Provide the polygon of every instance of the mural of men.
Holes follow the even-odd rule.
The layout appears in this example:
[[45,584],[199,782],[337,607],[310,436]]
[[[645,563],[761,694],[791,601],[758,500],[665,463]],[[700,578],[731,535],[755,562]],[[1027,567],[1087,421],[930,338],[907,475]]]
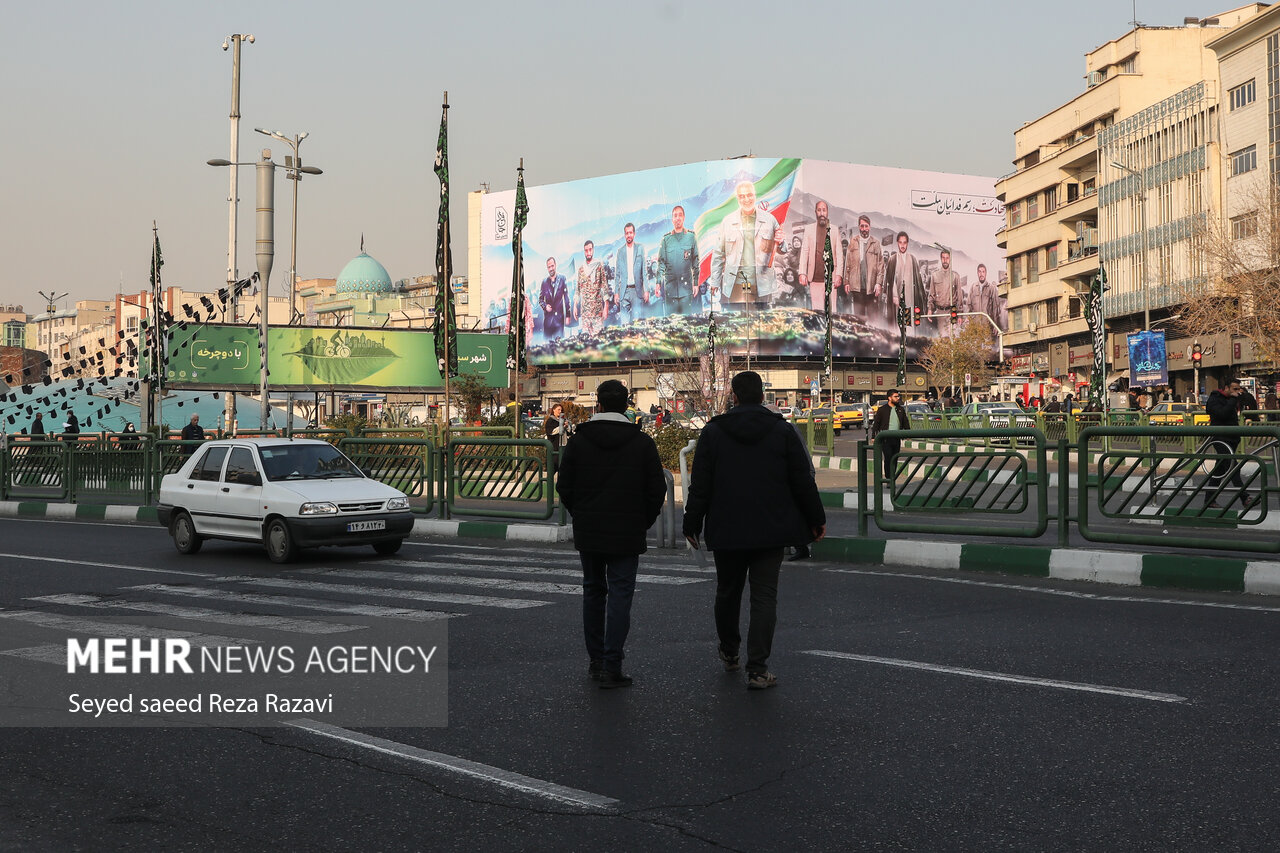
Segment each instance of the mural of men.
[[540,304],[544,314],[543,329],[545,338],[549,341],[560,337],[563,333],[566,315],[570,312],[567,283],[563,275],[558,275],[556,259],[552,257],[547,259],[546,266],[548,275],[541,284]]
[[897,251],[890,257],[886,269],[885,281],[892,291],[892,300],[895,310],[901,304],[907,310],[909,326],[913,309],[918,306],[923,309],[925,305],[925,291],[917,260],[913,254],[909,252],[909,236],[904,230],[897,233]]
[[726,298],[731,306],[742,309],[759,302],[762,297],[771,295],[774,288],[771,269],[766,269],[772,258],[777,221],[771,213],[757,208],[755,187],[751,181],[742,181],[734,188],[739,208],[726,216],[720,225],[719,234],[713,251],[709,283],[713,290],[712,301]]
[[960,282],[951,264],[951,255],[950,251],[943,249],[940,256],[940,267],[931,273],[928,291],[928,304],[925,313],[932,314],[950,311],[957,306],[959,298]]
[[685,209],[677,204],[672,211],[672,230],[662,237],[658,254],[658,293],[668,314],[681,314],[696,312],[699,294],[699,267],[700,261],[696,237],[693,232],[685,229]]
[[[833,260],[832,297],[835,301],[837,289],[842,285],[843,257],[839,233],[831,230],[827,202],[820,199],[815,206],[816,222],[806,225],[802,232],[802,247],[799,268],[799,279],[801,286],[808,288],[810,307],[818,311],[825,311],[826,301],[826,284],[824,254],[825,242],[829,234],[832,242]],[[831,310],[836,311],[837,305],[833,304]]]
[[594,242],[588,239],[584,244],[584,262],[577,272],[578,291],[575,315],[579,320],[583,335],[598,336],[603,329],[608,314],[607,285],[604,267],[600,261],[594,259]]
[[618,322],[625,326],[645,315],[644,307],[648,305],[648,295],[644,282],[644,248],[635,242],[635,225],[629,222],[624,226],[624,244],[617,252],[614,265],[616,270],[615,291],[615,304],[618,309]]
[[866,320],[879,313],[877,309],[880,303],[884,278],[884,260],[879,241],[871,235],[871,223],[868,215],[861,215],[858,220],[858,232],[850,241],[844,264],[844,285],[838,313],[853,313]]
[[1000,308],[998,286],[994,283],[987,280],[987,268],[984,263],[977,266],[977,282],[970,287],[967,294],[965,311],[986,313],[994,322],[999,323]]

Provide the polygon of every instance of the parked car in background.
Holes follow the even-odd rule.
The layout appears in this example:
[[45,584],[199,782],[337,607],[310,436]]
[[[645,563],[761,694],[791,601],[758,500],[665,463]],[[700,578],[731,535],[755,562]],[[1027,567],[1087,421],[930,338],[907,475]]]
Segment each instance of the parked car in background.
[[796,425],[807,426],[811,418],[816,418],[818,422],[825,421],[830,421],[833,425],[833,430],[835,435],[840,435],[841,431],[841,426],[839,422],[833,419],[833,411],[828,407],[819,407],[802,410],[793,420]]
[[1209,417],[1204,406],[1195,403],[1159,402],[1148,411],[1149,423],[1153,425],[1185,425],[1185,414],[1192,414],[1195,426],[1209,426]]
[[370,478],[332,444],[318,439],[244,438],[206,442],[177,471],[162,478],[157,520],[168,529],[179,553],[195,554],[209,538],[262,543],[273,563],[290,563],[301,548],[331,545],[370,545],[380,555],[396,554],[415,522],[405,493]]
[[1034,428],[1036,424],[1034,415],[1011,403],[997,401],[971,402],[960,410],[959,414],[966,418],[971,428],[980,428],[984,426],[984,419],[991,428]]

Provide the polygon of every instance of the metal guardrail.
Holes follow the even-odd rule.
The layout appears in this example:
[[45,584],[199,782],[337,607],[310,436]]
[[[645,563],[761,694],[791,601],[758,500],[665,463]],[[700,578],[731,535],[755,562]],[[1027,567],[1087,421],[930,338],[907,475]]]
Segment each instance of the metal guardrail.
[[[947,438],[1003,441],[1006,446],[985,448],[981,451],[903,449],[896,455],[892,471],[884,471],[886,441],[936,437],[936,430],[882,431],[869,446],[873,453],[870,482],[863,472],[867,442],[859,442],[860,532],[865,533],[866,506],[880,529],[889,532],[953,533],[1037,538],[1046,532],[1049,518],[1047,479],[1029,476],[1027,458],[1016,448],[1021,441],[1030,441],[1037,471],[1044,471],[1048,461],[1044,434],[1030,429],[976,430],[949,430]],[[1034,520],[1031,524],[991,526],[973,522],[974,515],[1019,516],[1029,509],[1035,510]],[[898,520],[922,513],[944,517],[926,522]],[[963,515],[963,519],[951,525],[944,519]]]
[[[549,520],[555,512],[554,464],[553,445],[545,439],[469,438],[450,438],[445,454],[446,513],[454,514],[481,514],[491,517]],[[512,508],[540,504],[542,508],[535,510]]]
[[439,499],[435,486],[438,452],[434,442],[424,439],[346,437],[339,439],[337,448],[371,478],[399,490],[411,498],[426,499],[426,505],[414,504],[414,512],[425,513],[435,509]]
[[[1274,468],[1280,449],[1280,426],[1212,427],[1147,427],[1091,427],[1084,430],[1076,447],[1076,522],[1081,535],[1092,541],[1199,548],[1206,546],[1206,532],[1213,531],[1212,547],[1223,550],[1280,553],[1280,537],[1268,520],[1271,498],[1278,493]],[[1144,439],[1145,449],[1129,450],[1112,447],[1100,453],[1092,470],[1085,461],[1093,441],[1103,444],[1116,439]],[[1162,532],[1154,534],[1107,528],[1091,520],[1091,514],[1099,519],[1162,525]],[[1199,443],[1194,449],[1150,449],[1155,440],[1166,437],[1172,428],[1180,438]],[[1238,439],[1241,446],[1234,450],[1220,440],[1225,437]],[[1244,439],[1255,438],[1253,451],[1246,449]],[[1270,449],[1266,456],[1259,456],[1257,449]]]

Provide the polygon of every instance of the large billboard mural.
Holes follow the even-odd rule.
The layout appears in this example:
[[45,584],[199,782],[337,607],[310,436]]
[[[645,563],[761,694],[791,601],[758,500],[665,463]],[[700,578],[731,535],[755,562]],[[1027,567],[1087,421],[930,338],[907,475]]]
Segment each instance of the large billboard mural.
[[[292,327],[271,327],[268,331],[268,377],[272,388],[283,390],[352,390],[427,391],[443,387],[430,331],[335,327]],[[166,386],[176,388],[220,388],[248,391],[259,388],[261,360],[257,328],[227,325],[191,326],[170,331],[165,372]],[[506,387],[508,378],[505,366],[506,338],[494,335],[459,333],[458,342],[460,373],[480,373],[490,388]]]
[[[691,164],[527,188],[530,214],[523,235],[525,266],[525,323],[530,361],[539,365],[686,358],[706,354],[712,327],[717,348],[767,356],[822,357],[825,343],[827,286],[822,250],[829,234],[833,248],[831,286],[833,354],[838,357],[896,358],[899,345],[898,308],[945,316],[908,325],[908,353],[913,359],[927,340],[951,328],[950,311],[985,313],[1004,329],[1008,312],[997,290],[1006,269],[994,235],[1005,219],[990,178],[795,159],[742,158]],[[509,317],[514,191],[486,194],[482,200],[480,298],[489,327],[506,330]]]

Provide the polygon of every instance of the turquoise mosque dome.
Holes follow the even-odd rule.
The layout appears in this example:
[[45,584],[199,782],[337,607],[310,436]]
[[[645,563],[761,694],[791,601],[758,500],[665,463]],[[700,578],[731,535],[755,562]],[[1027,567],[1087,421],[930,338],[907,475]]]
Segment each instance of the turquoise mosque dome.
[[336,294],[353,293],[371,293],[375,294],[390,293],[393,287],[391,278],[381,263],[363,251],[344,267],[337,279],[335,290]]

